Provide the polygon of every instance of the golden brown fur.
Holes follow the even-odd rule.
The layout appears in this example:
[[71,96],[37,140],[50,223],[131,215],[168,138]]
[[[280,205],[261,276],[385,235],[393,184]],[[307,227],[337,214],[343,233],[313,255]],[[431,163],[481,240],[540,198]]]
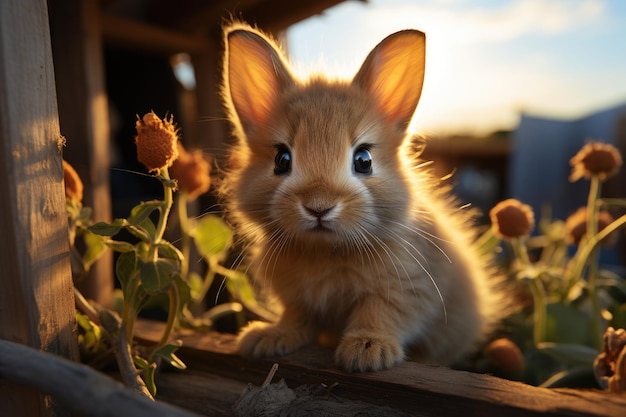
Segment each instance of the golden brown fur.
[[[492,327],[500,312],[500,296],[496,291],[486,263],[472,247],[471,215],[458,206],[443,187],[410,154],[406,129],[419,99],[424,75],[424,35],[417,31],[405,31],[389,36],[372,51],[352,82],[332,82],[320,77],[302,83],[294,77],[280,52],[268,37],[240,23],[225,30],[224,97],[236,138],[222,190],[231,219],[248,246],[250,271],[256,280],[278,298],[284,310],[278,323],[253,322],[241,331],[238,341],[242,354],[254,356],[282,355],[317,340],[321,333],[337,335],[336,362],[347,370],[374,370],[390,367],[410,355],[424,362],[449,364],[470,351]],[[359,149],[366,149],[371,156],[372,170],[369,174],[353,160]],[[292,162],[288,171],[275,173],[277,153],[288,152]]]

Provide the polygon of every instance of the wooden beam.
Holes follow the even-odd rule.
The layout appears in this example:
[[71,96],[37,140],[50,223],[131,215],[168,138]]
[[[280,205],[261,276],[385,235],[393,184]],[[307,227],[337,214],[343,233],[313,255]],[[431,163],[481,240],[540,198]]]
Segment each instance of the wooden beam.
[[103,36],[106,42],[121,48],[139,49],[145,52],[150,52],[158,54],[169,55],[180,52],[195,53],[202,53],[206,48],[207,41],[201,36],[190,35],[126,19],[103,13],[100,18]]
[[[274,381],[284,378],[291,389],[304,385],[333,386],[332,394],[341,398],[370,403],[374,406],[388,406],[400,412],[412,415],[445,417],[474,415],[481,416],[534,417],[538,416],[623,417],[626,409],[626,397],[595,390],[540,388],[491,376],[408,362],[384,371],[365,373],[347,373],[337,369],[334,363],[332,350],[319,347],[308,347],[297,352],[283,357],[252,360],[243,359],[237,354],[234,335],[184,331],[175,337],[183,339],[183,346],[177,354],[194,373],[193,377],[198,379],[198,372],[203,371],[228,380],[261,385],[274,363],[279,363],[279,368]],[[184,372],[175,374],[168,385],[170,391],[164,394],[169,400],[182,407],[198,403],[196,399],[185,397],[185,391],[176,391],[176,386],[185,386],[180,382],[175,382],[177,378],[184,378]],[[139,338],[156,343],[162,334],[163,323],[139,321],[136,328]],[[215,385],[215,393],[202,392],[203,398],[219,395],[221,385]]]
[[[0,338],[9,340],[74,359],[78,357],[74,318],[75,314],[69,256],[67,219],[63,186],[63,170],[61,160],[61,149],[46,0],[24,0],[15,2],[0,1],[0,168],[0,234],[3,238],[0,253]],[[20,416],[66,415],[49,397],[40,395],[35,391],[0,380],[0,409],[3,415]]]
[[[112,216],[109,173],[110,165],[109,115],[105,87],[102,37],[99,22],[99,7],[97,2],[78,0],[65,0],[61,2],[53,2],[50,8],[50,21],[61,131],[67,141],[63,156],[76,169],[84,184],[85,190],[83,204],[92,208],[94,221],[110,221]],[[111,251],[105,251],[103,257],[93,265],[89,275],[79,282],[78,286],[85,297],[92,299],[103,305],[111,304],[114,285],[113,258]]]

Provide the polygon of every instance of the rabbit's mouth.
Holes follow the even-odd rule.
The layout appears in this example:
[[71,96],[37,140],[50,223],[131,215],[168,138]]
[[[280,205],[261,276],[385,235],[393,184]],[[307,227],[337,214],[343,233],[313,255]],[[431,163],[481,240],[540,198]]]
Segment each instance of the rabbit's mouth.
[[327,222],[323,221],[324,220],[319,219],[317,223],[311,230],[312,232],[317,233],[327,233],[332,232],[332,229],[328,227]]

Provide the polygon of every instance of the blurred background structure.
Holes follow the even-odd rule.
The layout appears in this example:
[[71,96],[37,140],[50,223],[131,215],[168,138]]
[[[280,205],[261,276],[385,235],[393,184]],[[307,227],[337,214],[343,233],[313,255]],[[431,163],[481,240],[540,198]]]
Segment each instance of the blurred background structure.
[[[585,201],[585,184],[568,184],[569,160],[585,141],[592,139],[613,143],[626,154],[626,25],[626,2],[603,0],[444,0],[380,0],[358,1],[324,0],[178,0],[50,0],[48,4],[61,129],[68,142],[63,154],[85,181],[85,204],[94,208],[94,220],[125,216],[136,202],[153,198],[161,186],[137,173],[144,171],[135,159],[134,126],[137,116],[153,110],[159,115],[173,114],[181,129],[183,143],[189,148],[200,148],[220,161],[230,136],[220,105],[219,90],[222,46],[221,25],[232,18],[243,19],[282,40],[299,75],[322,71],[332,76],[352,77],[371,48],[389,33],[409,27],[427,32],[427,68],[425,88],[411,128],[429,139],[424,157],[435,160],[435,168],[442,177],[453,172],[452,180],[461,200],[486,212],[499,200],[514,196],[533,206],[539,218],[543,206],[551,206],[553,217],[564,218]],[[88,280],[91,296],[106,302],[112,283],[112,262],[100,261],[92,275],[106,278]],[[623,174],[609,182],[605,188],[606,196],[626,195]],[[201,198],[195,212],[217,211],[213,197]]]

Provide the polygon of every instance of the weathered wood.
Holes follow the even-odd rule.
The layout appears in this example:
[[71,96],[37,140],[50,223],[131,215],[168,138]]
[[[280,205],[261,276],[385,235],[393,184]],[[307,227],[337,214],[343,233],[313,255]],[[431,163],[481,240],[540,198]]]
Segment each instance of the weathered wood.
[[[99,20],[99,2],[79,0],[54,1],[50,9],[50,22],[61,132],[67,140],[63,153],[64,158],[76,169],[84,184],[85,190],[83,204],[92,208],[94,221],[111,221],[112,212],[109,175],[110,165],[109,115],[105,88],[102,38]],[[88,276],[77,284],[84,296],[96,301],[102,305],[111,304],[114,285],[113,260],[112,251],[105,251],[102,258],[93,265]]]
[[[46,1],[42,0],[0,1],[0,168],[0,234],[2,241],[0,256],[0,339],[7,339],[72,358],[78,358],[77,342],[74,332],[74,307],[69,255],[67,222],[63,185],[63,171],[60,153],[60,140]],[[4,415],[29,416],[63,414],[47,396],[41,396],[35,391],[0,380],[0,409]]]
[[[193,371],[203,371],[234,380],[260,385],[274,362],[280,365],[276,378],[284,378],[290,387],[308,384],[336,385],[332,392],[339,397],[368,402],[374,405],[385,405],[410,414],[419,411],[421,415],[442,416],[495,415],[518,416],[606,416],[623,417],[626,412],[626,397],[613,395],[600,391],[569,389],[551,389],[539,388],[490,376],[413,363],[405,363],[388,370],[366,374],[342,372],[333,366],[332,350],[315,347],[311,347],[281,358],[271,358],[251,361],[243,359],[235,353],[234,336],[215,333],[201,334],[185,332],[179,334],[184,343],[179,355]],[[153,342],[159,339],[161,323],[139,322],[137,329],[140,337]],[[181,397],[181,406],[191,401]],[[214,388],[219,392],[219,385]]]
[[193,53],[205,51],[206,45],[206,39],[200,36],[191,35],[130,20],[103,13],[101,16],[101,25],[105,41],[119,47],[140,49],[145,52],[150,52],[167,55],[182,52]]
[[[197,417],[197,415],[170,405],[151,400],[130,390],[120,383],[101,373],[85,365],[69,361],[59,356],[35,350],[23,345],[0,339],[0,377],[13,382],[27,385],[49,394],[63,403],[66,408],[80,415],[86,415],[94,417]],[[5,414],[12,416],[21,416],[16,414]]]

